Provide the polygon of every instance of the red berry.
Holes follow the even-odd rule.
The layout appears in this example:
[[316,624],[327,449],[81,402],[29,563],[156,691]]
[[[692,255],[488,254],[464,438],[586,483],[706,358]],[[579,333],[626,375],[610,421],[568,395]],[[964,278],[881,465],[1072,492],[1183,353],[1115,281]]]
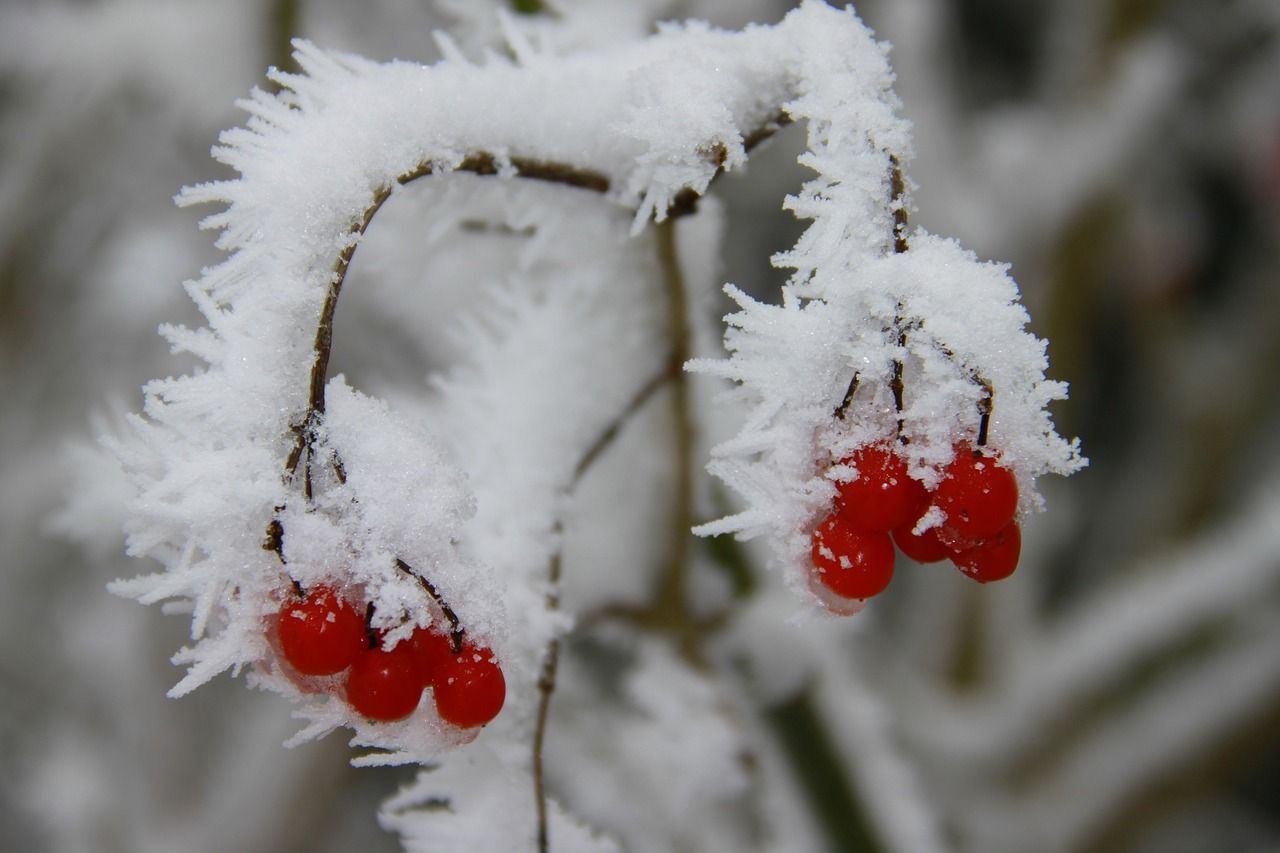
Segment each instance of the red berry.
[[917,522],[912,521],[896,527],[892,533],[893,539],[904,555],[918,563],[926,564],[940,561],[948,557],[952,552],[944,542],[939,538],[940,528],[935,526],[926,530],[921,535],[916,535],[913,530]]
[[1012,520],[1017,509],[1018,491],[1015,477],[1007,468],[999,467],[994,459],[983,455],[966,444],[957,446],[955,458],[946,468],[943,479],[933,497],[933,503],[946,513],[945,525],[959,538],[980,539],[994,535]]
[[857,479],[837,484],[838,494],[837,502],[841,513],[849,524],[861,530],[885,532],[912,518],[918,518],[925,507],[927,496],[922,484],[908,475],[906,463],[887,445],[882,443],[863,447],[841,462],[858,470]]
[[945,523],[935,529],[938,541],[946,550],[948,557],[975,548],[983,542],[985,537],[962,536],[954,529]]
[[808,586],[810,590],[829,613],[840,616],[850,616],[862,611],[866,605],[866,601],[862,599],[850,599],[838,595],[824,585],[816,571],[811,571],[808,576],[809,580]]
[[472,645],[464,641],[461,654],[451,656],[446,666],[438,671],[434,685],[434,697],[439,715],[445,721],[461,728],[473,728],[485,725],[497,716],[505,702],[505,679],[500,666],[489,649]]
[[285,658],[299,673],[310,675],[331,675],[346,669],[367,645],[364,618],[330,586],[314,586],[304,597],[292,596],[282,605],[277,625],[279,644]]
[[417,663],[407,643],[402,642],[392,649],[366,649],[353,662],[346,678],[346,698],[353,708],[364,716],[377,721],[393,721],[409,716],[417,706],[423,690],[423,683],[418,676]]
[[1016,522],[1012,522],[993,536],[981,540],[972,548],[956,553],[951,557],[954,564],[966,575],[982,583],[1001,580],[1010,576],[1016,568],[1019,560],[1021,543],[1020,528]]
[[416,628],[406,643],[414,659],[419,679],[425,685],[434,684],[437,679],[437,674],[445,667],[454,654],[451,636],[430,629]]
[[882,592],[888,585],[892,577],[894,561],[893,545],[887,533],[858,530],[848,523],[843,514],[834,514],[823,521],[813,532],[811,554],[814,573],[821,584],[839,596],[849,599],[864,599]]

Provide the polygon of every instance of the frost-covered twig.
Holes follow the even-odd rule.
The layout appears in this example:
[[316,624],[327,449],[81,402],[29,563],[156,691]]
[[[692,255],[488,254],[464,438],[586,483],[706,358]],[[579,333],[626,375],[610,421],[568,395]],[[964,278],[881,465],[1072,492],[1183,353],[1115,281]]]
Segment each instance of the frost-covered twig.
[[[547,643],[537,684],[539,697],[533,734],[531,767],[537,820],[537,844],[540,851],[549,850],[549,828],[543,752],[551,702],[555,687],[561,649],[561,638],[554,635]],[[672,356],[667,367],[647,381],[636,393],[623,411],[607,425],[579,460],[567,490],[570,494],[596,461],[611,445],[625,425],[659,389],[669,382],[683,378],[679,369],[682,359]],[[561,551],[557,550],[550,558],[547,573],[546,607],[551,613],[560,609],[559,587],[562,579],[563,559]],[[563,532],[561,523],[557,521],[555,534],[558,539]]]

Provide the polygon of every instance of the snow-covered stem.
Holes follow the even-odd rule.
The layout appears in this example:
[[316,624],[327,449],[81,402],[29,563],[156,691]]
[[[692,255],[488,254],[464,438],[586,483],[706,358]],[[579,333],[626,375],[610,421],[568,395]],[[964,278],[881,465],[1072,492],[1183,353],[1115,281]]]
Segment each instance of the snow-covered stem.
[[[296,442],[286,462],[286,470],[293,473],[309,440],[311,428],[325,409],[325,389],[333,344],[333,325],[337,304],[360,238],[364,235],[377,213],[392,194],[393,184],[379,188],[357,224],[351,228],[352,238],[337,256],[331,280],[322,306],[313,344],[314,355],[309,376],[309,389],[307,407],[299,423],[295,424]],[[520,177],[605,193],[609,191],[609,179],[603,175],[588,169],[512,156],[508,166]],[[497,159],[487,151],[466,155],[453,170],[481,175],[496,175],[500,172]],[[425,162],[396,178],[395,185],[404,186],[439,172],[432,162]]]

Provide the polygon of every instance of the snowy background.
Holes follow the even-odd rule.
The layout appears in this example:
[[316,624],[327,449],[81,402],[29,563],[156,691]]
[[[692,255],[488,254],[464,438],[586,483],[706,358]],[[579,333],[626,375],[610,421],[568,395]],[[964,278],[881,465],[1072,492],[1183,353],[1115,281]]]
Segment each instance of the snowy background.
[[[785,599],[759,592],[725,642],[753,664],[734,694],[753,714],[738,731],[774,787],[769,812],[776,850],[1270,850],[1280,844],[1280,419],[1280,8],[1268,0],[1206,4],[1188,0],[868,0],[858,11],[893,48],[898,92],[915,127],[915,220],[987,257],[1011,262],[1037,333],[1050,339],[1051,376],[1071,382],[1071,399],[1054,407],[1060,433],[1081,438],[1092,466],[1072,479],[1042,482],[1049,510],[1028,523],[1022,568],[1008,583],[980,589],[954,572],[901,572],[889,594],[852,622],[793,639]],[[449,28],[464,51],[503,50],[490,2],[184,2],[6,2],[0,10],[0,664],[0,848],[31,851],[397,850],[401,840],[376,824],[379,805],[414,774],[398,768],[353,769],[341,735],[286,751],[279,745],[299,728],[287,703],[226,676],[177,701],[164,696],[182,674],[167,659],[186,639],[187,621],[105,594],[106,582],[141,570],[123,556],[118,518],[74,511],[96,503],[84,473],[93,436],[139,405],[142,382],[191,369],[154,332],[161,322],[198,322],[180,283],[220,257],[196,222],[210,210],[177,210],[170,199],[182,186],[230,175],[207,156],[218,131],[244,121],[231,103],[287,59],[290,34],[376,59],[436,60],[430,29]],[[765,257],[792,244],[800,226],[778,206],[809,174],[794,164],[804,133],[790,128],[714,189],[728,227],[722,257],[696,261],[763,299],[774,298],[782,276]],[[394,387],[450,360],[452,352],[415,350],[396,334],[396,270],[409,263],[389,240],[408,219],[371,232],[361,273],[388,285],[342,303],[334,368]],[[566,41],[589,44],[644,35],[658,18],[701,17],[724,27],[779,20],[790,4],[755,0],[565,1]],[[634,849],[669,849],[641,815],[591,798],[608,780],[552,777],[561,795]],[[683,710],[654,700],[667,686],[628,681],[653,723],[616,749],[619,767],[679,742]],[[558,730],[609,743],[589,712],[600,697],[564,693]],[[689,849],[738,849],[730,819],[721,813]],[[754,576],[761,553],[714,556]],[[679,672],[652,650],[641,675]],[[583,749],[552,728],[550,750]],[[684,697],[703,698],[701,681],[680,688]],[[659,790],[670,777],[627,779]]]

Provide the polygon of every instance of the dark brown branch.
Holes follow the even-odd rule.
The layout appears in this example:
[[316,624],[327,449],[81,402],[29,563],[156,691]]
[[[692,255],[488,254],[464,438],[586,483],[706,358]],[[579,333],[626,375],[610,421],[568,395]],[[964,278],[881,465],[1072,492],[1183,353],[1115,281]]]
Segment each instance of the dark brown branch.
[[843,398],[834,411],[834,416],[840,420],[844,419],[858,388],[860,374],[856,371],[852,377]]
[[[262,545],[263,549],[274,552],[281,563],[285,563],[283,552],[284,529],[282,524],[278,518],[272,518],[266,529],[266,534]],[[277,507],[278,512],[284,507]]]
[[[891,167],[890,184],[890,202],[893,218],[894,253],[899,254],[904,253],[909,249],[906,234],[908,223],[905,195],[905,179],[896,155],[890,154],[889,158]],[[903,381],[904,365],[900,357],[893,361],[893,369],[890,385],[897,414],[897,433],[900,441],[904,441],[904,419],[902,415],[904,407],[904,385]],[[906,346],[906,333],[900,307],[894,319],[894,326],[898,332],[897,344],[900,349]]]
[[[983,390],[983,395],[979,400],[976,407],[979,415],[979,425],[976,446],[980,448],[987,445],[990,421],[990,417],[994,409],[994,389],[990,382],[974,369],[968,369],[969,379]],[[952,350],[939,342],[934,341],[934,346],[947,358],[961,366]]]
[[[898,440],[905,444],[907,440],[904,435],[905,424],[903,415],[904,407],[904,363],[900,355],[893,360],[890,387],[894,401],[895,411],[897,415],[896,427]],[[896,344],[900,351],[905,349],[907,338],[904,318],[902,316],[902,305],[898,304],[892,327],[897,331]]]
[[[325,411],[325,387],[332,348],[332,331],[337,302],[357,246],[378,211],[392,193],[394,187],[387,185],[378,189],[360,221],[351,227],[352,241],[339,253],[321,311],[313,346],[314,358],[310,373],[307,409],[293,428],[295,443],[286,461],[286,472],[296,472],[304,452],[313,440],[312,431],[316,420]],[[579,168],[568,164],[525,157],[511,157],[504,164],[493,153],[480,151],[467,156],[459,164],[448,171],[467,172],[478,175],[498,175],[507,167],[514,176],[553,183],[603,194],[611,190],[609,177],[595,170]],[[749,151],[791,121],[785,113],[780,113],[744,138],[744,148]],[[697,194],[690,189],[678,193],[667,215],[673,217],[691,213],[696,207]],[[395,183],[401,186],[437,173],[435,163],[425,162],[399,176]],[[708,149],[707,155],[720,171],[727,155],[722,144]],[[335,469],[340,480],[345,480],[345,472]]]
[[[310,444],[315,421],[325,410],[325,388],[332,349],[333,324],[338,300],[357,246],[376,214],[392,193],[392,186],[384,186],[377,191],[360,221],[351,228],[352,240],[338,256],[321,311],[313,346],[314,359],[310,373],[307,409],[302,418],[293,428],[296,437],[294,446],[286,461],[286,470],[291,473],[296,470],[304,451]],[[609,188],[609,178],[597,172],[529,158],[512,158],[510,165],[518,176],[605,193]],[[464,159],[454,170],[483,175],[497,175],[500,170],[498,161],[491,153],[479,152]],[[397,178],[396,184],[403,186],[415,180],[437,173],[432,163],[424,163]],[[340,481],[346,480],[340,464],[336,471]]]
[[894,253],[905,253],[909,249],[906,234],[908,226],[908,214],[906,208],[905,189],[905,179],[896,155],[890,154],[891,173],[890,178],[890,202],[893,218]]
[[[897,155],[889,154],[890,172],[890,207],[893,219],[892,230],[894,254],[905,253],[909,248],[906,234],[908,223],[905,194],[906,190],[905,179]],[[901,359],[894,359],[890,384],[894,399],[895,409],[898,414],[897,433],[900,441],[905,441],[903,434],[905,425],[902,415],[904,407],[904,366]],[[834,418],[844,420],[858,386],[859,375],[855,372],[841,402],[834,410]],[[894,327],[898,332],[897,344],[900,348],[906,345],[905,319],[899,315],[894,317]]]
[[440,594],[432,582],[423,575],[418,573],[402,559],[396,557],[396,565],[399,570],[408,574],[415,578],[424,589],[428,595],[440,608],[445,618],[450,623],[450,634],[452,647],[455,654],[461,653],[462,647],[462,641],[465,630],[455,612]]
[[380,648],[380,640],[377,633],[372,627],[372,623],[376,608],[373,601],[369,601],[366,605],[365,621],[365,628],[367,647],[372,650]]
[[[904,403],[904,365],[902,359],[894,359],[892,366],[892,372],[890,382],[890,387],[894,401],[895,411],[897,415],[896,427],[898,439],[905,442],[904,433],[905,424],[903,415]],[[900,332],[899,339],[900,346],[904,341],[905,335]]]
[[[748,153],[781,129],[791,123],[791,117],[784,113],[778,113],[766,123],[743,138],[743,149]],[[691,188],[685,188],[675,195],[667,212],[667,217],[676,218],[696,212],[699,194]],[[717,176],[722,173],[723,166],[727,159],[727,150],[722,142],[700,151],[706,159],[717,167]]]
[[989,382],[975,373],[974,377],[983,389],[984,395],[978,402],[979,422],[978,434],[976,443],[978,447],[983,447],[987,444],[990,418],[993,410],[993,388]]

